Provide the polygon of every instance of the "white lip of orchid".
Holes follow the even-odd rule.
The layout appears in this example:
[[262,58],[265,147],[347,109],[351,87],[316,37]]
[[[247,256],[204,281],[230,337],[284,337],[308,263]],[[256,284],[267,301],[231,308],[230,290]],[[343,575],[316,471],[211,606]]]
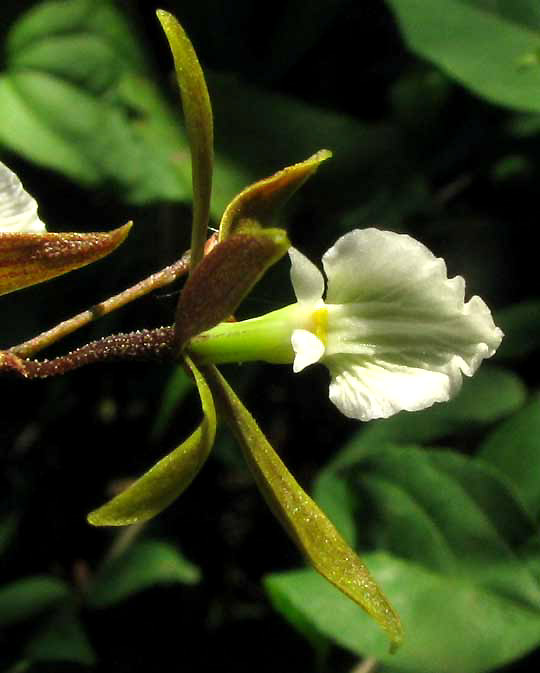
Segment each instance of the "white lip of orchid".
[[45,233],[46,227],[37,214],[38,207],[34,198],[27,193],[17,175],[0,161],[0,233]]
[[293,329],[291,342],[295,355],[293,367],[295,373],[316,362],[323,362],[331,373],[330,399],[346,416],[363,420],[387,417],[401,410],[415,411],[452,398],[460,388],[463,374],[472,376],[483,359],[492,356],[502,340],[502,331],[494,325],[489,309],[480,297],[474,296],[465,304],[463,277],[448,279],[444,261],[436,257],[423,245],[409,236],[375,229],[354,230],[339,239],[323,256],[323,265],[328,278],[327,303],[323,301],[324,279],[318,268],[294,248],[290,250],[292,283],[300,306],[306,311],[311,311],[313,328]]

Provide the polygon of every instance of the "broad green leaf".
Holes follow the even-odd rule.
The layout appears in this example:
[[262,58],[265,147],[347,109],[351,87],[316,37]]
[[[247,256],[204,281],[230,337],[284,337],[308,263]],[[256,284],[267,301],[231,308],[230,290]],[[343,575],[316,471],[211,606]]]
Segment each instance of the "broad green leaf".
[[[450,452],[387,445],[374,448],[355,464],[332,473],[334,481],[341,479],[347,487],[347,498],[340,501],[345,513],[337,516],[354,522],[359,540],[385,552],[367,556],[371,568],[402,617],[406,636],[402,647],[391,660],[384,651],[383,641],[363,617],[359,624],[350,606],[311,575],[307,571],[270,576],[267,585],[272,597],[277,590],[279,599],[275,606],[294,624],[303,619],[334,641],[360,654],[378,657],[394,670],[427,673],[443,671],[481,671],[500,666],[535,646],[540,638],[540,588],[536,571],[540,547],[537,528],[500,473],[489,464]],[[288,618],[288,606],[292,606],[294,614]],[[322,480],[318,490],[324,489],[327,482]],[[330,495],[336,486],[330,481]]]
[[335,469],[357,461],[365,452],[386,442],[398,442],[402,443],[431,441],[477,426],[494,422],[507,416],[518,409],[526,400],[526,390],[524,385],[514,373],[485,363],[474,377],[465,380],[461,391],[454,399],[443,404],[435,404],[431,408],[417,412],[402,412],[390,418],[371,422],[353,436],[326,469]]
[[[74,37],[79,35],[98,36],[104,45],[113,47],[119,58],[130,61],[135,67],[143,63],[143,55],[138,43],[133,36],[133,29],[110,0],[78,0],[50,0],[36,5],[20,17],[9,33],[6,45],[8,53],[16,56],[53,35]],[[57,63],[62,65],[68,73],[79,66],[64,60],[65,54],[59,53],[56,58]]]
[[[0,145],[89,186],[115,187],[134,203],[146,203],[157,200],[191,201],[191,169],[187,140],[181,124],[181,115],[174,110],[154,83],[135,32],[114,3],[108,0],[64,0],[40,4],[20,17],[7,34],[5,70],[0,73]],[[213,204],[213,216],[219,217],[229,200],[251,177],[227,160],[217,157],[216,175],[219,185]]]
[[135,544],[121,556],[113,559],[106,563],[92,582],[87,599],[89,604],[93,607],[100,608],[115,604],[147,588],[160,584],[178,583],[193,584],[200,580],[200,570],[183,557],[181,553],[172,545],[159,541],[145,540]]
[[356,555],[326,516],[299,485],[271,446],[251,415],[215,367],[205,367],[206,376],[220,410],[240,445],[256,482],[272,511],[307,559],[320,574],[361,607],[386,631],[391,641],[391,649],[395,649],[400,645],[403,635],[399,617],[390,604],[365,565]]
[[395,655],[388,654],[383,637],[366,615],[314,572],[305,570],[270,575],[264,580],[271,599],[277,609],[289,605],[315,628],[338,644],[362,656],[373,656],[393,670],[403,673],[481,673],[504,665],[535,647],[540,640],[540,611],[470,582],[467,577],[450,577],[429,570],[416,563],[401,559],[386,553],[364,554],[375,576],[384,586],[402,618],[406,635],[402,646]]
[[45,576],[33,576],[18,580],[0,587],[0,626],[6,626],[26,620],[54,607],[70,595],[70,590],[65,583],[53,577]]
[[304,183],[310,177],[315,173],[321,163],[332,156],[331,152],[327,150],[321,150],[303,162],[289,166],[269,177],[250,185],[233,199],[223,214],[220,225],[219,240],[223,241],[235,234],[249,233],[259,227],[268,227],[273,224],[277,212]]
[[163,434],[175,411],[184,399],[193,386],[193,382],[182,367],[178,366],[172,373],[165,385],[159,409],[152,428],[151,435],[152,439],[156,440]]
[[[497,470],[481,461],[470,459],[448,451],[424,450],[411,447],[385,445],[378,448],[340,475],[349,486],[348,501],[343,504],[358,521],[364,511],[370,512],[369,532],[372,544],[427,567],[451,575],[466,575],[473,581],[534,605],[540,604],[540,588],[521,560],[520,549],[536,532],[533,522]],[[361,540],[366,537],[366,523]]]
[[110,232],[88,233],[0,233],[0,295],[48,280],[96,261],[108,255],[124,242],[133,223],[129,223]]
[[193,209],[191,248],[191,272],[202,259],[204,243],[206,239],[209,219],[212,183],[213,155],[213,123],[211,106],[205,79],[196,54],[190,41],[181,25],[173,15],[163,10],[157,10],[157,16],[167,37],[174,59],[176,73],[181,95],[187,133],[190,145],[192,165]]
[[25,649],[25,657],[34,662],[71,662],[88,666],[96,664],[96,656],[80,621],[74,613],[68,610],[55,615],[30,641]]
[[540,399],[537,395],[528,405],[503,423],[492,432],[481,445],[478,452],[478,457],[495,466],[507,477],[515,488],[517,493],[533,517],[537,519],[540,515]]
[[479,95],[495,103],[526,111],[540,111],[540,88],[538,84],[540,74],[540,18],[537,5],[530,0],[518,0],[506,3],[483,0],[386,0],[395,13],[407,43],[412,50],[441,68],[450,76]]
[[506,335],[497,353],[497,358],[521,358],[540,348],[540,301],[532,299],[509,307],[498,312],[496,316],[496,324],[500,326]]
[[103,506],[87,515],[89,523],[98,526],[115,526],[132,524],[150,519],[168,506],[187,488],[204,464],[213,445],[216,429],[216,416],[212,395],[206,381],[192,362],[186,357],[186,361],[192,372],[200,395],[204,417],[198,428],[179,447],[163,458],[125,490]]

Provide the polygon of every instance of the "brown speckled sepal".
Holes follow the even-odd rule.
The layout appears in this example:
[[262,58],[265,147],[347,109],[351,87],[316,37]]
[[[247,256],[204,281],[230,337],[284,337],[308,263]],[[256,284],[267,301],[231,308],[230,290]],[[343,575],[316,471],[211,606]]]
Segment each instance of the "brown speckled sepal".
[[80,233],[0,233],[0,295],[38,283],[45,281],[95,261],[107,255],[117,248],[126,238],[133,223],[129,223],[110,232]]

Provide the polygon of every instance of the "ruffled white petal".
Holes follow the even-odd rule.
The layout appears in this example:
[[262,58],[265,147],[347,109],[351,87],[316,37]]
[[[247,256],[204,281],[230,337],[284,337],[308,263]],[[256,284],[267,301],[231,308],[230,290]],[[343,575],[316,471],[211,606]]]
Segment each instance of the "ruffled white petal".
[[463,375],[472,376],[483,359],[494,354],[503,337],[502,331],[494,325],[490,310],[479,296],[464,303],[465,282],[460,276],[448,280],[445,262],[436,257],[423,245],[409,236],[373,229],[353,231],[340,238],[322,259],[328,279],[326,306],[328,313],[328,330],[323,361],[330,369],[332,380],[330,388],[330,398],[346,416],[363,420],[387,417],[401,410],[418,410],[449,399],[459,390]]
[[449,281],[444,260],[435,257],[428,248],[408,235],[368,228],[363,230],[355,230],[343,236],[323,255],[323,264],[328,280],[327,303],[346,303],[369,302],[375,306],[379,304],[384,311],[391,304],[398,312],[414,310],[418,314],[426,310],[431,312],[462,305],[464,298],[464,281],[460,276]]
[[330,399],[345,416],[365,421],[380,418],[386,418],[402,410],[415,411],[426,408],[437,402],[447,401],[458,391],[461,383],[461,373],[456,363],[451,362],[441,371],[424,369],[406,365],[374,360],[361,360],[353,357],[335,356],[327,361],[332,378],[330,386]]
[[0,161],[0,233],[40,233],[45,232],[46,227],[37,214],[37,203],[24,189],[18,177],[6,166]]
[[319,361],[323,355],[325,350],[325,346],[316,335],[307,330],[301,329],[295,329],[292,334],[291,341],[293,349],[295,353],[295,357],[293,365],[293,370],[296,374],[301,371],[306,367]]
[[324,290],[324,277],[317,267],[306,257],[292,246],[289,250],[289,254],[291,262],[291,269],[290,274],[293,287],[298,302],[303,303],[314,303],[321,300]]

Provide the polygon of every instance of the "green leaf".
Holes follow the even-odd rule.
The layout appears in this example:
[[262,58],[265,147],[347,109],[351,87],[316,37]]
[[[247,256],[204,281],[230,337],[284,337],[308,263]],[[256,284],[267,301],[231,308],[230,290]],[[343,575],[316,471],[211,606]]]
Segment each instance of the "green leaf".
[[275,452],[251,415],[215,367],[205,367],[206,376],[220,410],[240,445],[255,480],[272,511],[307,559],[321,575],[367,612],[387,633],[391,641],[391,649],[395,650],[400,645],[403,634],[399,617],[371,575],[367,567],[356,555],[326,516],[299,485]]
[[115,526],[132,524],[150,519],[167,507],[186,489],[205,463],[214,441],[216,429],[216,415],[211,392],[205,380],[191,360],[185,359],[194,376],[201,400],[204,417],[202,422],[189,438],[173,451],[162,459],[124,491],[107,503],[88,515],[89,524],[99,526]]
[[53,577],[45,576],[34,576],[18,580],[0,587],[0,626],[6,626],[26,620],[54,607],[70,595],[70,590],[65,583]]
[[265,583],[273,603],[278,606],[290,605],[304,617],[314,628],[330,637],[334,642],[362,656],[372,655],[391,669],[406,673],[481,673],[504,665],[535,647],[540,639],[540,612],[518,602],[474,584],[465,577],[452,578],[430,571],[415,563],[384,553],[364,555],[377,580],[382,583],[402,617],[406,636],[402,646],[394,656],[387,652],[383,637],[366,615],[314,572],[307,570],[273,574],[266,578]]
[[540,347],[540,301],[534,299],[513,305],[496,313],[496,324],[500,326],[506,335],[497,353],[497,358],[522,358]]
[[181,95],[187,133],[190,145],[192,165],[193,217],[191,243],[191,273],[203,257],[203,247],[207,237],[212,185],[213,153],[213,123],[211,105],[205,79],[196,54],[192,45],[183,28],[173,15],[163,10],[157,10],[157,16],[167,37],[174,59],[176,73]]
[[[191,200],[191,170],[187,140],[178,115],[155,85],[134,30],[111,0],[63,0],[39,5],[20,17],[11,29],[6,39],[6,69],[0,73],[0,145],[89,186],[114,187],[122,191],[126,199],[139,204],[157,200]],[[231,196],[251,178],[230,162],[218,157],[216,164],[216,177],[220,186],[213,203],[213,215],[219,218]]]
[[432,441],[475,426],[492,423],[516,411],[526,400],[526,389],[520,379],[512,372],[490,365],[484,364],[474,377],[465,380],[461,391],[454,399],[443,404],[435,404],[431,408],[417,412],[402,412],[390,418],[371,422],[364,428],[355,434],[326,469],[336,469],[359,460],[365,452],[386,442],[398,442],[403,443]]
[[88,666],[96,664],[96,657],[88,638],[77,616],[70,611],[65,611],[53,617],[50,621],[37,635],[32,638],[25,649],[25,657],[34,662],[71,662]]
[[516,0],[511,3],[495,2],[491,0],[432,0],[428,3],[421,0],[387,0],[394,11],[409,47],[420,56],[430,61],[442,69],[450,76],[479,95],[495,103],[526,111],[540,111],[540,14],[537,3],[532,0]]
[[[387,445],[371,449],[357,463],[334,473],[334,480],[340,478],[348,488],[348,499],[342,501],[346,518],[355,521],[358,538],[383,552],[367,556],[372,573],[384,587],[403,620],[405,635],[403,646],[391,660],[384,650],[384,642],[362,616],[360,620],[347,603],[307,572],[280,574],[269,578],[270,593],[279,591],[280,602],[276,605],[288,619],[287,605],[301,613],[301,617],[332,640],[360,654],[379,658],[393,670],[430,673],[434,670],[476,672],[500,666],[535,646],[540,638],[540,588],[536,571],[539,544],[537,528],[498,470],[480,460],[448,452]],[[294,613],[290,623],[296,623],[300,617]]]
[[540,399],[537,395],[526,407],[507,420],[493,431],[480,446],[478,453],[479,458],[497,467],[513,485],[517,493],[533,517],[537,520],[540,514]]
[[160,584],[178,583],[193,584],[200,580],[200,570],[183,557],[179,551],[172,545],[159,541],[145,540],[135,544],[122,555],[107,562],[93,581],[87,599],[90,606],[97,608],[107,607],[119,602],[147,588]]

